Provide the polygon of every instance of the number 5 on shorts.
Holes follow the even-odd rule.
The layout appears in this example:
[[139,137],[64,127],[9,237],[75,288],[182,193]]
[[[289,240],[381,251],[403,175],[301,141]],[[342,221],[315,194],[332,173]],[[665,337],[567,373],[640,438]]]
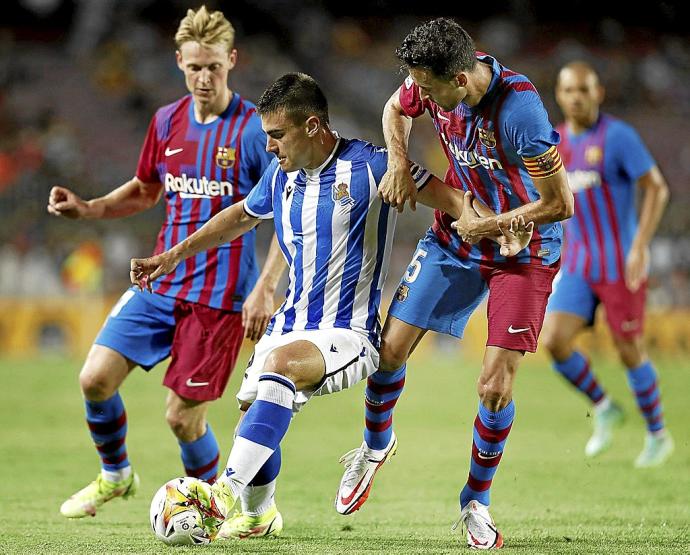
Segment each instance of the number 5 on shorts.
[[418,249],[414,255],[412,260],[407,269],[404,279],[407,283],[411,283],[416,280],[421,270],[422,264],[421,260],[427,256],[427,251],[422,249]]

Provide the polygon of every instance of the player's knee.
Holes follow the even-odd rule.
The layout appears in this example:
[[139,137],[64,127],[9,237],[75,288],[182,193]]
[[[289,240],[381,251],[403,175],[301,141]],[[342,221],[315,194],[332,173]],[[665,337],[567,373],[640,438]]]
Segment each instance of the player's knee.
[[314,385],[320,379],[322,374],[314,376],[308,363],[304,363],[300,358],[295,356],[291,349],[283,349],[279,348],[273,350],[267,357],[262,371],[275,373],[284,376],[292,381],[297,389],[303,389]]
[[646,352],[640,338],[634,338],[632,339],[616,339],[616,346],[622,362],[628,368],[636,368],[642,364],[647,358]]
[[80,373],[79,378],[80,387],[83,394],[86,399],[92,401],[105,401],[115,394],[117,387],[114,387],[106,372],[102,369],[85,366]]
[[496,411],[500,410],[506,406],[512,398],[512,387],[513,379],[516,369],[507,364],[506,361],[494,361],[486,363],[477,383],[477,390],[479,398],[484,405],[491,410]]
[[402,353],[399,349],[394,348],[392,344],[383,340],[381,346],[380,351],[379,366],[378,370],[386,372],[393,372],[399,369],[406,362],[407,358],[406,353]]
[[185,442],[189,442],[194,441],[203,435],[206,427],[205,420],[197,418],[190,412],[182,409],[178,406],[170,405],[166,409],[166,420],[171,430],[178,439]]
[[270,352],[264,363],[263,371],[279,374],[288,377],[293,373],[292,364],[289,356],[283,350],[278,348]]
[[568,357],[570,347],[566,339],[559,333],[555,327],[551,327],[543,329],[540,339],[540,344],[545,347],[552,357],[557,360],[562,360]]

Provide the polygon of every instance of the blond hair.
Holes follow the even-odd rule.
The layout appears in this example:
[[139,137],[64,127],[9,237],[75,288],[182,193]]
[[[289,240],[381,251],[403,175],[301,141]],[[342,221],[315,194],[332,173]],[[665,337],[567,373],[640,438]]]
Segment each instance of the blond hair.
[[218,44],[226,45],[229,52],[233,47],[235,32],[234,28],[230,22],[225,17],[223,13],[219,11],[209,12],[203,4],[197,11],[189,9],[186,16],[181,21],[175,36],[175,43],[179,49],[183,43],[190,41],[197,42],[203,46],[210,46]]

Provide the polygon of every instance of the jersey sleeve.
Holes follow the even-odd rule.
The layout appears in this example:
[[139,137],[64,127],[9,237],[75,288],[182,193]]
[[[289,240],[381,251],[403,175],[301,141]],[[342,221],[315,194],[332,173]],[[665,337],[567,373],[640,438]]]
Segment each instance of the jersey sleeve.
[[250,178],[252,183],[256,183],[262,176],[274,158],[274,155],[266,151],[266,146],[267,142],[266,135],[261,126],[261,122],[259,116],[254,113],[248,122],[241,139],[242,156],[246,159],[248,165]]
[[612,172],[618,172],[622,171],[633,184],[656,165],[655,160],[634,128],[623,122],[617,121],[609,127],[609,135],[606,142],[605,164],[613,163]]
[[523,158],[532,158],[540,156],[560,142],[560,136],[550,123],[545,107],[537,94],[530,92],[515,93],[505,104],[505,131],[519,156]]
[[154,116],[149,125],[147,132],[140,154],[136,172],[136,177],[145,183],[157,183],[161,181],[157,166],[157,162],[159,158],[159,148],[160,144],[158,138],[156,116]]
[[[386,148],[370,146],[371,152],[371,156],[369,160],[369,164],[373,175],[377,185],[379,185],[383,175],[387,172],[388,152]],[[432,176],[431,172],[420,165],[410,161],[410,172],[418,190],[420,190],[428,183]]]
[[250,216],[261,219],[269,219],[273,217],[273,200],[274,180],[279,169],[278,164],[278,160],[274,159],[269,165],[261,177],[259,181],[252,189],[244,202],[244,209]]
[[410,76],[409,75],[399,89],[399,102],[404,113],[408,116],[414,118],[421,116],[427,108],[426,102],[422,100],[419,89]]

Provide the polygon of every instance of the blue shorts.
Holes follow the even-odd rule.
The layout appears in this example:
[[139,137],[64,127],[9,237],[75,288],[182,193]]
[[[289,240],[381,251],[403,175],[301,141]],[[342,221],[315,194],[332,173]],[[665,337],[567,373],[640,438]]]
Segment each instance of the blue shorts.
[[94,342],[96,344],[111,348],[148,371],[161,361],[170,356],[176,323],[174,312],[176,299],[157,294],[142,292],[135,288],[130,288],[125,292],[114,306]]
[[429,231],[424,238],[420,240],[411,262],[407,269],[393,298],[389,311],[391,316],[417,327],[462,338],[464,330],[471,315],[487,294],[488,286],[481,274],[478,263],[467,260],[462,260],[448,253],[439,243],[433,232]]
[[413,326],[461,338],[469,318],[488,293],[487,314],[488,332],[486,345],[524,352],[535,352],[553,279],[558,269],[559,262],[549,265],[517,263],[482,263],[457,257],[442,247],[431,229],[420,242],[394,297],[389,311],[390,315]]

